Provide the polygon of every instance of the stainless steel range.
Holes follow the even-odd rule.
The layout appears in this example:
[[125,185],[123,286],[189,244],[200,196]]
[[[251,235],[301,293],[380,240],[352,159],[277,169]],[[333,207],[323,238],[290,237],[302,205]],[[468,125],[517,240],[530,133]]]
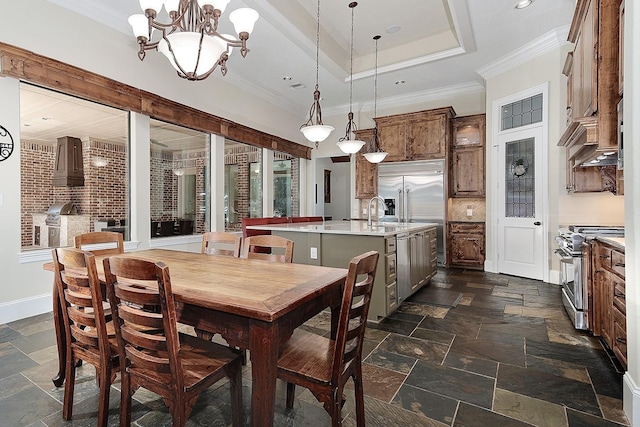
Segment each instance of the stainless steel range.
[[559,247],[554,253],[560,258],[561,266],[561,279],[563,303],[567,312],[571,318],[576,329],[589,330],[589,316],[592,305],[590,298],[592,294],[591,271],[591,240],[598,236],[624,237],[624,226],[580,226],[576,225],[559,229],[556,239]]

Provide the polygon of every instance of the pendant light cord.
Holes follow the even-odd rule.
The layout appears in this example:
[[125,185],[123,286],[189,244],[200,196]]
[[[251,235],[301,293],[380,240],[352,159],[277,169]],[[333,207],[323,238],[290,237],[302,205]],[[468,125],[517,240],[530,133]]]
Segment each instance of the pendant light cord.
[[[349,109],[352,113],[352,97],[353,75],[353,54],[354,32],[354,10],[357,3],[350,3],[351,10],[351,33],[350,56],[350,76],[349,99]],[[355,6],[351,7],[352,4]]]
[[316,44],[316,81],[315,90],[318,90],[319,86],[319,50],[320,28],[320,0],[318,0],[317,7],[317,21]]

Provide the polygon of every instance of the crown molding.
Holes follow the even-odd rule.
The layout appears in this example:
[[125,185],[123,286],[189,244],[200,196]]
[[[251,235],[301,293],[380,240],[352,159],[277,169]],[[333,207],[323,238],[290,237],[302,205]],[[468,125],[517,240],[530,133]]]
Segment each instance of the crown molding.
[[567,39],[569,31],[569,25],[552,30],[531,42],[491,63],[484,66],[475,71],[486,80],[494,77],[525,63],[539,56],[568,43]]
[[[402,95],[394,97],[389,97],[377,100],[377,109],[395,108],[405,105],[412,105],[434,100],[445,99],[456,96],[472,94],[485,91],[485,86],[475,81],[471,81],[455,85],[446,86],[439,88]],[[330,108],[322,111],[328,116],[336,116],[349,110],[348,104],[343,105]],[[361,103],[358,111],[373,111],[374,105],[373,101]]]

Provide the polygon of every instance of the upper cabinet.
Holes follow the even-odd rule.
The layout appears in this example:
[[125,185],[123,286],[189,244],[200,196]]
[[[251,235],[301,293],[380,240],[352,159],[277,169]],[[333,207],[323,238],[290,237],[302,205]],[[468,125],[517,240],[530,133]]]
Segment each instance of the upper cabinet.
[[[378,191],[378,165],[367,161],[363,154],[366,149],[366,144],[361,151],[355,154],[356,158],[355,165],[356,174],[355,185],[356,192],[355,197],[358,199],[369,199],[377,195]],[[356,138],[365,142],[370,141],[373,135],[373,129],[356,130]]]
[[452,107],[436,109],[404,114],[375,118],[379,131],[380,145],[388,154],[384,161],[388,162],[439,159],[445,158],[450,134],[450,121],[456,115]]
[[450,193],[451,197],[484,197],[485,193],[485,114],[453,118],[452,123],[452,136],[451,153]]
[[557,144],[566,148],[567,168],[566,187],[569,192],[587,192],[610,191],[617,194],[621,174],[617,173],[616,168],[618,145],[618,130],[617,107],[621,95],[620,54],[620,20],[624,10],[621,6],[621,0],[577,0],[576,7],[568,38],[574,45],[573,51],[568,54],[562,73],[567,76],[567,112],[566,121],[567,127]]

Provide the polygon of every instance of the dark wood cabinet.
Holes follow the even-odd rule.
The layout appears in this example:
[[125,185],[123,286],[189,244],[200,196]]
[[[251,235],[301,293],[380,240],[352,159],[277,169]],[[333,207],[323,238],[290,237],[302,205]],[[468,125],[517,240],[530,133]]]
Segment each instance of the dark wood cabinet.
[[[363,155],[368,145],[365,145],[361,150],[361,151],[355,154],[355,172],[356,176],[355,181],[355,197],[358,199],[369,199],[377,195],[378,191],[378,165],[369,162]],[[367,142],[371,140],[373,133],[373,129],[366,129],[355,132],[357,139]]]
[[380,117],[375,119],[379,129],[380,145],[388,154],[383,162],[409,161],[416,160],[441,159],[445,158],[451,132],[450,127],[451,119],[456,115],[452,107],[441,108],[391,116]]
[[593,308],[592,331],[594,335],[600,336],[606,345],[611,349],[625,369],[627,365],[626,306],[625,265],[625,253],[620,250],[600,241],[596,241],[594,245],[593,258],[594,271],[593,278]]
[[80,139],[73,137],[66,136],[57,139],[56,152],[52,182],[52,186],[84,186],[84,175],[83,162],[82,143]]
[[450,197],[484,197],[485,191],[485,114],[455,118],[452,121],[452,130],[450,187]]
[[485,253],[485,224],[482,222],[448,222],[448,252],[447,263],[449,267],[459,267],[477,269],[484,269]]
[[[557,144],[566,148],[566,189],[570,192],[595,192],[610,191],[616,194],[623,178],[621,173],[617,173],[615,165],[608,164],[597,158],[605,153],[616,153],[618,148],[618,130],[617,107],[622,91],[620,87],[622,80],[620,50],[622,38],[620,32],[620,20],[624,13],[624,7],[621,0],[577,0],[575,11],[569,33],[568,40],[574,44],[574,48],[568,55],[562,71],[567,78],[567,127]],[[593,165],[592,161],[603,163]]]

